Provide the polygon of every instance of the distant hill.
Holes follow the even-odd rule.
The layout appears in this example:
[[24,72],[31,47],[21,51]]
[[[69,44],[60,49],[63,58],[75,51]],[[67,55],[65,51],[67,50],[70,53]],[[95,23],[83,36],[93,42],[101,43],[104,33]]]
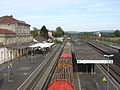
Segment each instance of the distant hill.
[[[112,33],[116,31],[114,30],[100,30],[96,31],[89,31],[92,32],[99,32],[108,33]],[[73,33],[71,34],[76,33],[83,33],[83,30],[82,32],[78,31],[64,31],[68,33]],[[88,32],[88,31],[87,30],[87,32]]]
[[116,31],[114,30],[101,30],[97,31],[92,31],[95,32],[99,32],[108,33],[112,33]]
[[81,33],[78,31],[64,31],[64,32],[73,34],[76,33]]

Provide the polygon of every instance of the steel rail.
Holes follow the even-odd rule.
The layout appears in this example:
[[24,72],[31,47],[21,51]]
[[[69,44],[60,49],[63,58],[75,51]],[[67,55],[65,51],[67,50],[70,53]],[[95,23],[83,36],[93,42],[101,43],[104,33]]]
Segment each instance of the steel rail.
[[58,49],[59,49],[60,46],[58,46],[54,49],[56,50],[52,50],[54,51],[49,55],[48,55],[44,61],[37,67],[34,71],[22,84],[17,90],[31,90],[28,88],[32,87],[29,85],[33,85],[36,83],[33,81],[37,80],[36,77],[37,79],[39,75],[43,74],[44,73],[40,73],[44,71],[44,67],[47,66],[45,65],[49,63],[47,62],[49,62],[52,57],[53,59],[53,57]]
[[[116,81],[120,84],[120,74],[115,70],[111,67],[110,68],[110,72],[111,76],[113,76]],[[98,52],[102,54],[106,54],[110,55],[111,54],[107,52],[103,49],[99,47],[98,47],[95,45],[89,42],[87,42],[88,44],[95,48]],[[102,68],[106,68],[104,69],[107,70],[107,66],[105,65],[100,65],[104,67]],[[110,58],[114,60],[116,59],[114,58]]]

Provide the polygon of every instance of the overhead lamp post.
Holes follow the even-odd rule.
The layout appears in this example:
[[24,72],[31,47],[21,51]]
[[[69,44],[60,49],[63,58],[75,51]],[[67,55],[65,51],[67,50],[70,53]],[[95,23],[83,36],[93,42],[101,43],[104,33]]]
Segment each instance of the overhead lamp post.
[[109,63],[110,57],[111,57],[115,56],[112,54],[110,55],[103,55],[108,58],[108,76],[106,77],[108,77],[107,90],[109,90],[109,65],[110,61]]

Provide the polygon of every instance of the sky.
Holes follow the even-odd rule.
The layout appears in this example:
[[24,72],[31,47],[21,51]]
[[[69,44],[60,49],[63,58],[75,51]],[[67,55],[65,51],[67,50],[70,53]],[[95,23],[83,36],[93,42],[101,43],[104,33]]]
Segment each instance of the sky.
[[31,30],[33,27],[40,28],[44,25],[45,25],[47,29],[51,30],[55,30],[59,25],[64,31],[81,31],[79,32],[87,31],[106,30],[113,30],[120,29],[120,0],[0,0],[0,16],[11,15],[13,15],[13,17],[19,20],[22,20],[31,25]]

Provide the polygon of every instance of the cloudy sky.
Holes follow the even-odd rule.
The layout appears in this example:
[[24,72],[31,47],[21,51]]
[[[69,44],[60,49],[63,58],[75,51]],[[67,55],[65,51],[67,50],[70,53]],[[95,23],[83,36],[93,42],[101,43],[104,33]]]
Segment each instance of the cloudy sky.
[[120,29],[120,0],[0,0],[0,16],[9,15],[14,15],[12,16],[20,20],[24,20],[25,21],[31,25],[31,29],[33,27],[41,28],[44,24],[48,29],[52,30],[55,30],[57,26],[61,26],[65,31],[69,30],[74,31],[84,31],[103,30],[113,30]]

